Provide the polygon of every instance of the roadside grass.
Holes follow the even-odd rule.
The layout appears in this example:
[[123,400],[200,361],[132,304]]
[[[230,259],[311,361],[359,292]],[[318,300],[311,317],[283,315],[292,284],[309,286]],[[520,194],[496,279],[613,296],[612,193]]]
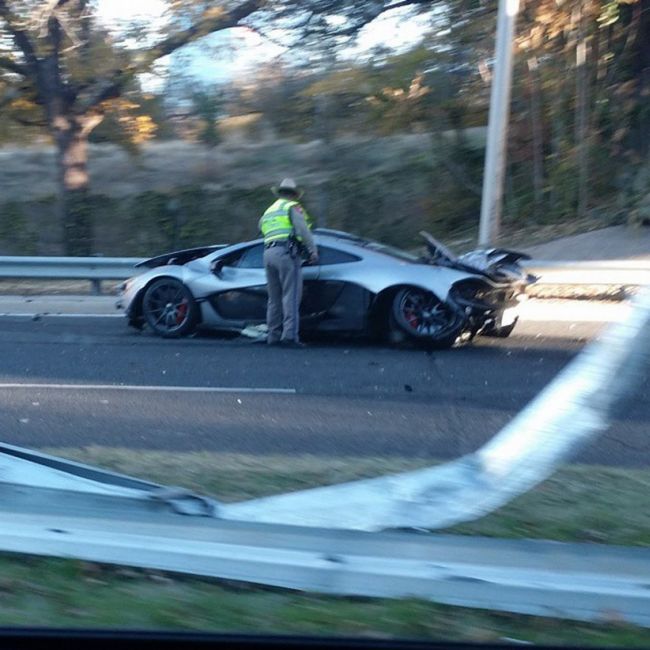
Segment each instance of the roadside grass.
[[226,633],[270,634],[388,638],[415,638],[455,641],[494,642],[513,640],[543,644],[646,647],[650,644],[650,632],[612,619],[593,624],[445,606],[414,599],[395,600],[321,596],[242,584],[165,575],[156,572],[107,567],[84,562],[0,555],[0,626],[30,626],[141,629],[196,630]]
[[42,450],[48,453],[159,483],[172,484],[213,496],[223,501],[231,502],[278,493],[303,489],[425,467],[432,462],[428,459],[387,458],[377,457],[346,457],[338,458],[309,455],[286,456],[280,455],[255,455],[228,453],[149,451],[92,446],[83,448],[53,448]]
[[[576,218],[569,221],[559,221],[555,223],[536,223],[532,222],[524,223],[518,221],[502,223],[501,233],[497,245],[519,249],[546,243],[559,239],[621,224],[621,218],[615,215],[606,212],[597,216],[591,216],[581,219]],[[456,231],[448,236],[445,243],[458,253],[464,252],[476,247],[478,239],[478,222],[472,226]]]
[[[514,538],[535,538],[582,542],[644,546],[650,546],[650,509],[646,506],[650,489],[650,470],[573,465],[564,467],[542,484],[493,513],[477,521],[459,525],[444,531],[449,533]],[[178,485],[229,502],[411,470],[435,464],[431,459],[367,457],[349,457],[335,458],[310,455],[286,456],[261,456],[227,453],[146,451],[97,447],[49,449],[45,452],[160,483]]]
[[[594,624],[438,605],[417,599],[379,599],[321,596],[230,581],[192,578],[164,573],[71,560],[0,554],[0,625],[102,628],[203,630],[227,633],[251,633],[389,638],[417,638],[456,641],[643,647],[650,647],[650,631],[623,623],[614,613],[603,613],[603,622]],[[446,533],[596,542],[650,546],[650,514],[646,508],[650,471],[578,466],[566,467],[534,490],[482,520],[448,529]],[[407,470],[432,464],[431,459],[343,458],[257,456],[236,454],[155,452],[96,447],[80,449],[48,449],[44,451],[158,482],[180,485],[229,501]]]

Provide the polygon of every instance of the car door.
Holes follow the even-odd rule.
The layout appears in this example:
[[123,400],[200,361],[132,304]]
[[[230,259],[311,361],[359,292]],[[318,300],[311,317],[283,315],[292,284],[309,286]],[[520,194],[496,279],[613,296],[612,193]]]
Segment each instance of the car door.
[[[267,293],[266,278],[263,261],[264,247],[262,242],[258,242],[246,248],[239,251],[234,255],[223,260],[218,269],[221,290],[210,298],[210,302],[221,318],[238,325],[258,324],[264,322],[266,318]],[[316,282],[319,272],[319,266],[307,266],[302,269],[305,291],[313,289],[312,284]]]
[[367,312],[371,295],[364,288],[348,280],[350,265],[357,264],[362,259],[349,252],[338,249],[335,245],[321,245],[317,246],[319,251],[319,264],[317,278],[314,282],[305,282],[305,289],[301,306],[302,324],[308,329],[317,329],[323,331],[355,331],[365,329]]

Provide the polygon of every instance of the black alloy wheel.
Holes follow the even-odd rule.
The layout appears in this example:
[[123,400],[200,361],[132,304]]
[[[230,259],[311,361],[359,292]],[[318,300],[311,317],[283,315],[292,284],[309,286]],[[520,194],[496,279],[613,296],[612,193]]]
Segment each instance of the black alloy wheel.
[[162,278],[153,282],[146,290],[143,298],[142,311],[146,322],[157,335],[170,338],[180,337],[190,334],[195,328],[198,318],[198,307],[190,292],[184,284],[175,278]]
[[406,288],[398,292],[395,296],[392,307],[392,323],[411,339],[423,344],[439,348],[447,348],[452,346],[461,333],[465,321],[464,317],[439,299],[432,293],[419,288]]

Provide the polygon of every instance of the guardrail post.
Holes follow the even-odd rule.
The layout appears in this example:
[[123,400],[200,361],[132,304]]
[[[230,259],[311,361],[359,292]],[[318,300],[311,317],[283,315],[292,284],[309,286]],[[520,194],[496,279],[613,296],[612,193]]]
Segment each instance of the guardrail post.
[[92,291],[93,295],[101,295],[102,291],[101,286],[101,280],[96,278],[95,279],[91,279]]

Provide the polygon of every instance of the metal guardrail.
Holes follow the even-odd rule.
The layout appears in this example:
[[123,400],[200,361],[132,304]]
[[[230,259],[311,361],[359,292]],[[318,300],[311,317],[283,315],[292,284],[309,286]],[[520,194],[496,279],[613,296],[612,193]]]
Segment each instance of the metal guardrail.
[[619,620],[650,628],[650,550],[644,549],[526,540],[507,540],[393,532],[371,534],[228,522],[175,515],[108,497],[83,497],[67,494],[64,511],[48,491],[18,489],[0,484],[2,527],[0,531],[0,548],[5,552],[27,553],[146,568],[342,596],[420,598],[450,605],[590,621]]
[[638,286],[650,283],[650,260],[609,260],[587,261],[553,261],[531,260],[522,264],[529,272],[539,277],[540,284],[571,285]]
[[134,266],[144,258],[120,257],[73,257],[27,256],[0,256],[0,278],[29,279],[87,280],[91,282],[95,293],[101,293],[101,281],[118,280],[124,280],[138,273]]
[[[650,627],[650,550],[573,544],[366,531],[389,528],[438,528],[483,516],[539,483],[575,451],[605,430],[615,410],[628,399],[634,398],[650,359],[650,291],[644,291],[631,304],[625,318],[582,352],[522,413],[489,442],[471,455],[433,468],[231,504],[222,503],[13,446],[0,445],[0,550],[85,559],[341,595],[427,598],[442,603],[524,613],[596,621],[608,617]],[[173,511],[203,516],[179,518]]]
[[234,580],[328,594],[395,598],[418,597],[452,605],[592,621],[613,617],[650,628],[650,549],[526,540],[509,540],[391,531],[370,534],[360,531],[228,521],[209,511],[219,504],[178,489],[169,488],[15,446],[0,444],[0,550],[10,552],[62,557]]
[[[24,256],[0,256],[0,278],[49,279],[72,280],[90,280],[96,293],[101,293],[101,282],[111,280],[124,280],[138,273],[134,266],[144,258],[124,257],[74,257]],[[565,261],[548,261],[532,260],[524,264],[528,271],[538,276],[542,284],[563,284],[637,286],[650,283],[650,260]]]

